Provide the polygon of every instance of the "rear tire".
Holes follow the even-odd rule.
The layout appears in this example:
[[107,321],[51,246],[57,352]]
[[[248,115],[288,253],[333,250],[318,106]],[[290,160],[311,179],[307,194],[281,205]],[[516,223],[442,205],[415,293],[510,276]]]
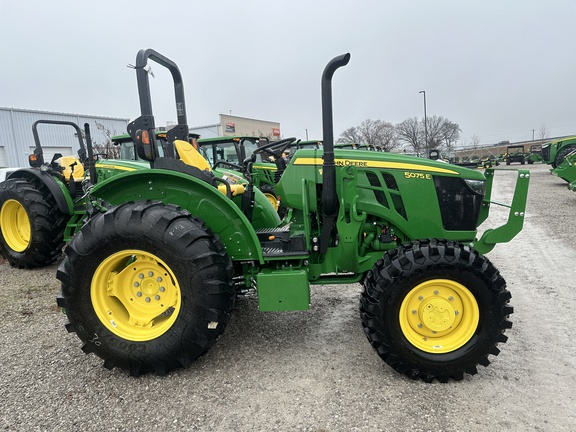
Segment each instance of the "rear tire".
[[446,383],[449,379],[462,380],[465,373],[476,374],[478,364],[485,366],[489,365],[488,354],[498,355],[497,343],[506,342],[505,329],[511,328],[511,322],[507,319],[514,309],[508,304],[511,296],[502,277],[488,259],[469,247],[449,241],[434,240],[407,244],[387,253],[366,276],[360,306],[362,324],[367,338],[383,360],[397,371],[411,378],[431,382],[435,379]]
[[0,250],[12,266],[19,268],[29,268],[42,267],[50,264],[60,257],[64,243],[63,238],[68,216],[60,211],[54,197],[43,183],[35,180],[24,178],[11,178],[0,184]]
[[64,308],[69,320],[67,329],[76,333],[84,343],[83,349],[86,353],[93,352],[104,360],[104,366],[110,369],[116,367],[128,370],[133,377],[152,371],[162,375],[178,367],[186,367],[208,350],[225,329],[233,304],[232,264],[217,236],[187,212],[175,206],[154,202],[124,203],[91,219],[74,238],[66,250],[66,256],[58,270],[57,277],[63,283],[58,305]]

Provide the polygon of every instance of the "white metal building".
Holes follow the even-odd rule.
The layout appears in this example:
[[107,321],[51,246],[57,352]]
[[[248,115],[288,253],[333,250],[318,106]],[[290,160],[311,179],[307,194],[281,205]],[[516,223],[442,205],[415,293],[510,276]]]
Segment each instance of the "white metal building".
[[[89,124],[92,140],[97,144],[105,144],[108,138],[102,131],[98,129],[97,124],[101,125],[113,135],[126,133],[129,119],[75,114],[71,114],[42,111],[0,107],[0,167],[28,167],[28,156],[33,150],[35,146],[32,129],[32,125],[38,120],[53,120],[75,122],[83,131],[85,122]],[[76,155],[79,148],[78,139],[75,135],[75,130],[69,126],[44,124],[38,124],[38,132],[43,150],[45,161],[50,161],[55,152],[65,155]]]
[[198,134],[203,138],[209,138],[223,136],[247,136],[266,137],[272,140],[280,139],[281,135],[280,130],[280,123],[276,122],[261,120],[222,114],[219,115],[220,122],[218,123],[190,128],[191,132]]

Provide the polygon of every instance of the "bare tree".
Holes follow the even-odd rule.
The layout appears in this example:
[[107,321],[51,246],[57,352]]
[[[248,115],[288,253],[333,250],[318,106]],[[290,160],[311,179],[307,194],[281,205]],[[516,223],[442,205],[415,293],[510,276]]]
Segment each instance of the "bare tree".
[[405,120],[396,125],[396,131],[400,140],[406,143],[418,154],[422,152],[425,148],[424,130],[424,126],[416,116]]
[[451,148],[455,142],[459,139],[461,128],[456,124],[441,116],[432,116],[427,119],[428,129],[428,150],[440,148],[444,145]]
[[548,138],[549,131],[548,131],[545,123],[542,123],[539,129],[538,130],[538,136],[537,134],[538,139],[544,140],[544,139]]
[[378,147],[385,151],[390,151],[398,147],[399,143],[396,131],[394,125],[388,122],[381,120],[373,120],[369,119],[364,121],[358,126],[349,128],[342,133],[337,142],[342,143],[350,142],[360,144],[365,144]]
[[428,152],[428,150],[442,148],[444,146],[449,150],[453,149],[454,145],[459,140],[461,130],[458,124],[452,122],[441,116],[432,116],[427,118],[427,146],[426,143],[426,133],[423,119],[421,120],[416,117],[407,119],[396,125],[396,128],[399,138],[413,148],[416,153]]
[[359,132],[357,127],[351,127],[347,129],[340,135],[340,136],[337,141],[337,143],[358,143],[362,142],[362,137],[360,133]]
[[94,153],[98,153],[106,155],[107,158],[112,159],[116,159],[120,157],[120,146],[113,145],[111,137],[116,135],[102,124],[96,121],[95,123],[98,130],[106,137],[106,141],[103,143],[97,143],[93,140]]

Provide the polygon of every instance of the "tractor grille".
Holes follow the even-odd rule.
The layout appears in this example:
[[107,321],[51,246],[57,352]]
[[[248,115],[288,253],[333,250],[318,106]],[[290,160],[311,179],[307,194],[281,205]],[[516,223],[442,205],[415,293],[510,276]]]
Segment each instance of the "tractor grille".
[[459,230],[468,231],[476,229],[477,224],[484,196],[473,192],[466,184],[463,179],[456,177],[434,176],[434,181],[439,203],[443,226],[445,230]]
[[541,150],[541,154],[544,161],[549,161],[550,159],[550,154],[551,146],[549,145],[545,146],[543,146]]
[[[400,194],[398,185],[393,175],[387,172],[366,171],[366,175],[369,182],[372,187],[372,190],[375,198],[379,204],[389,209],[391,205],[401,217],[407,220],[406,210],[401,196]],[[386,190],[391,200],[391,204],[387,198]]]

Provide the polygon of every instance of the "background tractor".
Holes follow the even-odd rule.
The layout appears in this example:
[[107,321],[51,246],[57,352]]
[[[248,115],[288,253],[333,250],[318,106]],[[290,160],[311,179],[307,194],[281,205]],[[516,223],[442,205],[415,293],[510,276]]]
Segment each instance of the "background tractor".
[[542,149],[541,145],[531,145],[530,147],[530,151],[526,158],[527,163],[529,164],[533,164],[536,162],[542,162],[543,158],[542,157]]
[[[91,156],[91,146],[85,147],[83,139],[83,132],[90,141],[89,127],[86,123],[84,132],[75,123],[51,120],[39,120],[32,125],[35,147],[29,158],[30,168],[22,168],[12,172],[6,180],[0,184],[0,249],[11,265],[20,268],[30,268],[43,266],[51,263],[59,257],[64,243],[64,234],[67,222],[74,214],[83,194],[81,182],[85,179],[85,172],[89,171],[95,175],[94,166],[89,163]],[[37,128],[41,124],[52,124],[70,126],[74,129],[79,141],[78,157],[56,154],[50,162],[45,162]]]
[[509,164],[517,162],[524,166],[526,160],[526,156],[524,152],[524,146],[520,145],[513,146],[508,146],[505,156],[506,165],[511,165]]
[[[0,250],[12,266],[20,268],[32,268],[45,266],[55,261],[61,254],[63,246],[83,223],[86,216],[85,201],[84,197],[88,189],[99,180],[104,180],[120,173],[149,168],[149,163],[141,161],[105,160],[106,155],[93,153],[89,124],[85,123],[83,131],[73,122],[50,120],[38,120],[32,127],[35,144],[35,149],[29,157],[30,168],[21,168],[13,170],[4,182],[0,182]],[[78,156],[63,156],[57,153],[50,162],[45,162],[38,127],[43,124],[61,125],[72,127],[79,143]]]
[[571,184],[576,181],[576,149],[566,155],[561,163],[557,167],[552,169],[551,173]]
[[541,152],[543,164],[544,163],[551,165],[554,169],[561,164],[565,156],[571,152],[576,149],[576,136],[564,138],[553,141],[543,144]]
[[[383,152],[334,149],[332,117],[332,78],[336,70],[349,62],[349,53],[335,58],[327,64],[322,76],[323,149],[296,149],[285,168],[283,157],[274,157],[281,175],[275,189],[292,212],[282,222],[270,203],[248,178],[228,181],[218,167],[213,169],[189,141],[182,80],[177,64],[153,50],[141,50],[135,61],[142,115],[127,127],[140,157],[150,162],[150,169],[120,173],[93,186],[86,195],[87,222],[70,242],[57,274],[62,289],[57,301],[67,314],[67,330],[75,332],[83,343],[83,352],[99,355],[107,368],[120,367],[136,376],[148,372],[164,374],[173,369],[188,366],[211,347],[227,325],[236,295],[251,292],[257,295],[259,311],[307,310],[310,305],[310,285],[363,283],[359,314],[366,337],[382,359],[397,371],[414,379],[447,381],[476,373],[478,364],[489,365],[488,355],[498,355],[497,344],[505,342],[512,307],[504,279],[485,255],[499,242],[508,242],[522,229],[530,172],[520,169],[507,222],[478,236],[478,226],[489,217],[494,170],[482,172],[435,161]],[[159,156],[146,67],[150,59],[168,68],[174,80],[179,131],[168,140],[174,155]],[[270,143],[266,150],[281,156],[285,143]],[[246,158],[244,171],[248,172],[252,158]]]

